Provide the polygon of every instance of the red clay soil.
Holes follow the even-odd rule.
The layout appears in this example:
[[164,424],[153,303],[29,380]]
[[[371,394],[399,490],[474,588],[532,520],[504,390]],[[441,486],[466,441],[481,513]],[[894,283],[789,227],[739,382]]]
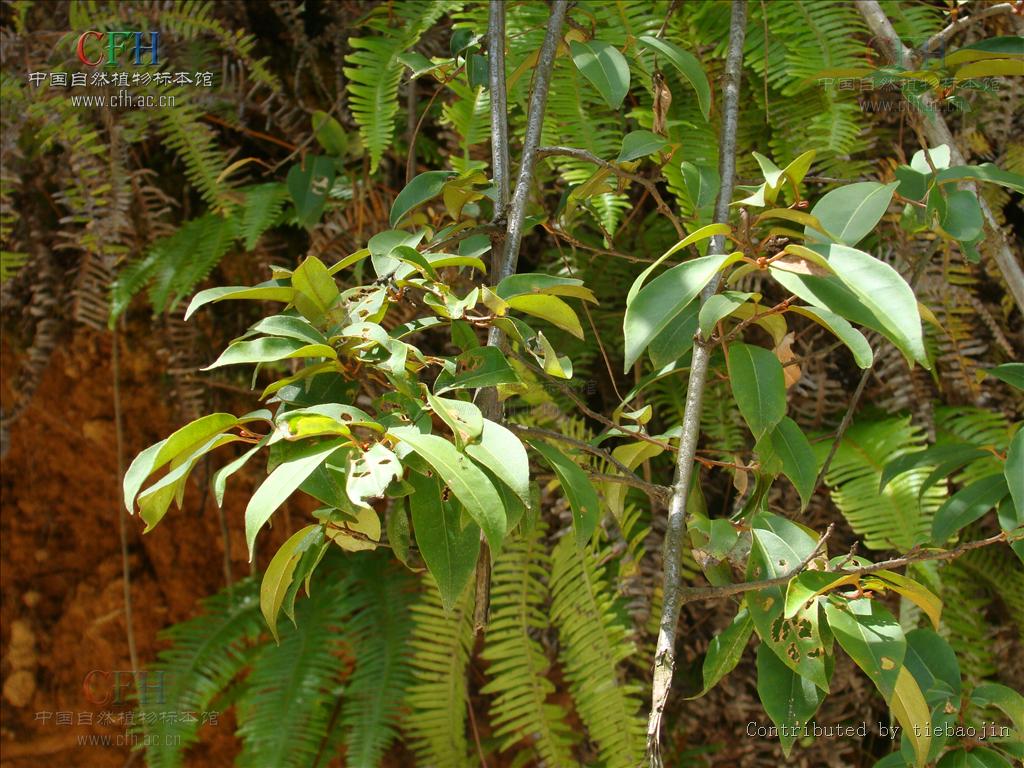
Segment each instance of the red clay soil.
[[[131,681],[123,602],[123,584],[118,522],[120,499],[112,382],[110,336],[82,329],[64,351],[56,353],[30,406],[12,428],[10,449],[2,461],[2,516],[0,520],[0,568],[2,572],[2,724],[0,728],[0,766],[15,768],[50,766],[101,768],[143,763],[138,754],[133,761],[122,717],[129,705],[102,702],[111,695],[118,670],[122,680]],[[216,509],[193,482],[183,512],[173,508],[158,529],[144,536],[140,519],[128,518],[134,633],[142,664],[156,657],[158,630],[189,615],[197,600],[223,587],[223,549]],[[160,377],[161,366],[153,351],[134,343],[122,347],[121,393],[124,416],[124,461],[179,426]],[[237,746],[231,717],[222,717],[216,726],[209,725],[188,763],[199,766],[231,765]],[[241,516],[247,478],[241,476],[229,491],[226,508],[230,525],[235,577],[247,574]],[[10,394],[9,382],[17,367],[13,351],[3,348],[3,389],[5,401]]]

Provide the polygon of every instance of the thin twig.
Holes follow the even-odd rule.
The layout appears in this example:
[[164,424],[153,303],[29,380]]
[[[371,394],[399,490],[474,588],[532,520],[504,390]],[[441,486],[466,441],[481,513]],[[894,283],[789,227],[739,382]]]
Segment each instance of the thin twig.
[[587,150],[562,146],[548,146],[539,148],[537,152],[538,157],[563,156],[588,162],[608,171],[615,175],[642,185],[650,194],[655,201],[658,211],[664,215],[672,224],[679,238],[683,239],[686,234],[679,219],[673,212],[661,195],[654,180],[628,171],[613,163],[603,160]]
[[989,17],[1011,13],[1021,13],[1024,8],[1024,3],[1019,2],[1015,3],[1006,2],[973,11],[970,16],[962,17],[953,22],[927,40],[920,50],[926,53],[933,51],[946,43],[955,35],[973,23]]
[[[672,496],[669,507],[663,558],[663,603],[654,662],[651,709],[647,733],[647,757],[652,768],[662,766],[659,740],[661,724],[673,677],[675,657],[674,648],[680,607],[679,590],[682,575],[681,560],[684,544],[686,504],[693,476],[695,452],[699,436],[702,400],[710,356],[710,347],[699,334],[695,340],[687,390]],[[733,0],[727,59],[723,84],[723,117],[721,129],[719,171],[721,186],[715,209],[714,223],[727,223],[734,183],[736,144],[743,51],[747,20],[747,0]],[[725,254],[725,238],[716,235],[709,244],[708,254]],[[719,280],[717,274],[702,291],[701,301],[705,302],[717,291]]]
[[[919,562],[953,560],[970,551],[1000,543],[1019,540],[1020,536],[1012,537],[1005,532],[1001,532],[985,539],[964,543],[950,550],[919,550],[906,555],[846,571],[842,566],[851,558],[829,573],[840,573],[856,576],[867,575],[885,570],[891,570]],[[718,600],[745,593],[788,584],[791,579],[807,568],[814,555],[800,566],[784,576],[753,582],[742,582],[728,585],[701,587],[689,587],[681,590],[680,600],[685,603],[701,600]]]
[[[1024,312],[1024,269],[1013,252],[1003,231],[986,200],[979,194],[975,183],[965,183],[964,187],[976,196],[984,218],[995,239],[992,255],[1010,292],[1013,296],[1019,311]],[[876,41],[886,54],[895,60],[903,62],[908,69],[916,69],[921,57],[905,46],[877,0],[858,0],[857,7],[874,35]],[[945,120],[934,101],[932,94],[926,92],[922,99],[922,109],[914,113],[933,148],[945,143],[950,149],[950,160],[953,165],[964,165],[966,162]]]
[[815,483],[809,496],[814,496],[824,479],[837,452],[847,429],[852,421],[853,415],[863,394],[868,380],[872,371],[872,366],[868,365],[863,371],[857,386],[834,437],[828,454],[816,478]]

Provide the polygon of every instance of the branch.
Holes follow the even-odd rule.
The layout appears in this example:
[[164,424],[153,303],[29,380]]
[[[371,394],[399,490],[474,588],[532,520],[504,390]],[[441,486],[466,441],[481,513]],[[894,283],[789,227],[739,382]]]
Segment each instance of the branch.
[[545,37],[534,72],[534,82],[530,100],[526,132],[518,176],[509,209],[506,241],[502,264],[496,279],[500,280],[515,272],[522,238],[522,229],[540,140],[553,65],[567,9],[567,0],[554,0]]
[[538,158],[552,156],[565,156],[591,163],[620,177],[638,183],[644,187],[655,201],[659,211],[670,220],[679,238],[683,239],[686,234],[679,219],[674,214],[661,195],[654,180],[628,171],[616,164],[606,161],[583,149],[561,146],[539,147],[537,154]]
[[1006,2],[980,9],[975,11],[969,16],[958,19],[933,36],[919,49],[925,52],[932,51],[948,42],[951,38],[971,24],[985,18],[1008,13],[1020,13],[1024,5],[1018,3],[1015,7],[1013,3]]
[[[1011,538],[1005,531],[985,539],[964,543],[950,550],[921,550],[896,558],[849,570],[839,568],[832,572],[860,576],[903,567],[919,562],[953,560],[970,551],[1003,542],[1016,541],[1018,537]],[[783,576],[765,580],[717,586],[682,588],[680,596],[681,602],[686,603],[701,600],[718,600],[752,591],[788,584],[790,580],[806,569],[824,540],[824,535],[815,552],[797,568]]]
[[[505,10],[503,0],[491,0],[489,10],[488,43],[489,65],[489,85],[491,116],[491,134],[493,177],[496,190],[494,222],[503,221],[509,201],[511,168],[509,152],[507,95],[505,77]],[[502,251],[498,250],[491,258],[497,258]]]
[[[681,606],[679,587],[681,579],[681,560],[684,543],[686,501],[690,491],[700,427],[700,413],[711,348],[700,336],[695,340],[673,486],[664,545],[663,605],[654,663],[652,702],[647,734],[647,754],[650,765],[656,768],[661,765],[659,738],[661,723],[674,672],[676,628]],[[719,167],[721,186],[715,210],[714,223],[727,223],[735,176],[735,156],[743,50],[747,19],[747,0],[733,0],[727,59],[723,82],[724,106],[721,130]],[[708,254],[725,254],[725,238],[716,235],[710,242]],[[719,281],[717,274],[702,291],[701,302],[705,301],[716,292]]]
[[[1004,233],[987,202],[979,193],[975,184],[967,183],[964,188],[976,195],[985,220],[995,239],[993,257],[1017,305],[1019,311],[1024,312],[1024,269],[1013,253]],[[896,60],[903,61],[915,66],[918,57],[904,45],[877,0],[858,0],[857,7],[870,28],[883,51]],[[966,163],[941,112],[936,108],[931,93],[923,97],[923,109],[918,113],[924,134],[933,147],[945,144],[950,148],[950,160],[953,165],[962,165]]]

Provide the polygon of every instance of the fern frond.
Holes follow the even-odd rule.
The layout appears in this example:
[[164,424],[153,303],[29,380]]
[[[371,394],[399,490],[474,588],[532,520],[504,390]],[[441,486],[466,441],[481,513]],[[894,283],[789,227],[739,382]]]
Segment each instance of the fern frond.
[[545,611],[547,595],[546,579],[550,569],[550,558],[544,544],[542,527],[508,542],[493,567],[490,600],[491,613],[483,658],[489,662],[488,675],[491,680],[480,692],[494,695],[490,710],[495,736],[501,739],[501,749],[506,751],[522,741],[528,744],[540,767],[555,768],[575,764],[570,752],[573,741],[563,708],[548,700],[556,688],[546,676],[551,664],[542,647],[532,634],[546,629],[548,621]]
[[603,763],[610,768],[635,768],[643,751],[643,725],[638,716],[640,706],[638,684],[625,682],[619,677],[618,665],[636,652],[614,596],[601,572],[599,555],[589,548],[579,549],[571,536],[566,536],[555,547],[551,574],[552,606],[551,620],[558,627],[561,659],[575,706],[597,747]]
[[164,139],[164,145],[180,157],[184,164],[186,175],[205,201],[216,212],[225,213],[233,206],[226,187],[220,176],[227,164],[227,159],[217,145],[212,130],[201,122],[202,110],[192,102],[182,88],[166,92],[175,97],[174,106],[160,108],[157,118],[157,126]]
[[287,187],[279,183],[269,183],[240,190],[245,196],[240,217],[238,236],[244,240],[245,249],[251,251],[265,231],[279,223],[279,217],[289,197]]
[[[429,28],[438,18],[458,5],[447,0],[431,0],[427,2],[392,3],[365,23],[382,34],[372,37],[350,38],[349,43],[353,51],[344,58],[348,66],[343,69],[347,82],[350,109],[360,132],[363,143],[370,155],[370,173],[376,171],[383,153],[392,144],[398,107],[398,91],[404,68],[398,57],[413,45],[425,29]],[[388,27],[385,13],[406,21],[400,28]]]
[[402,699],[413,679],[408,647],[412,626],[410,610],[415,598],[416,583],[406,570],[393,567],[382,553],[367,553],[358,558],[358,577],[352,596],[360,608],[346,624],[345,632],[351,643],[356,667],[346,682],[341,718],[347,765],[357,768],[376,766],[398,734],[402,718]]
[[[933,515],[946,496],[944,488],[933,486],[918,499],[920,489],[931,468],[920,468],[902,474],[889,483],[882,493],[878,493],[883,467],[898,456],[925,448],[922,430],[911,425],[909,416],[874,420],[864,420],[848,429],[826,476],[833,500],[855,532],[862,536],[865,546],[874,549],[897,549],[905,551],[929,538]],[[820,461],[829,447],[828,441],[817,444]]]
[[444,611],[436,587],[428,580],[424,580],[425,588],[420,599],[412,608],[415,626],[411,643],[415,682],[410,686],[406,699],[410,711],[404,722],[411,746],[422,764],[442,768],[460,768],[471,765],[467,756],[466,717],[468,702],[466,670],[471,650],[473,631],[472,621],[473,591],[469,589],[449,614]]
[[[250,578],[235,584],[230,595],[226,590],[202,601],[202,613],[187,621],[173,626],[160,636],[172,645],[158,654],[157,662],[146,671],[150,681],[159,680],[163,683],[158,701],[150,701],[152,695],[139,701],[143,724],[139,726],[150,737],[147,749],[147,765],[151,768],[174,768],[183,764],[183,753],[188,746],[197,741],[201,713],[209,711],[211,704],[248,662],[250,646],[265,628],[258,606],[258,583]],[[181,713],[191,713],[194,718],[187,718]]]
[[341,650],[343,639],[340,629],[354,607],[350,594],[350,584],[344,579],[319,579],[309,597],[296,605],[295,625],[288,624],[282,629],[280,645],[266,643],[252,661],[252,668],[237,706],[239,731],[244,746],[237,765],[258,768],[265,766],[304,768],[314,765],[329,725],[335,699],[341,694],[340,671],[337,654]]

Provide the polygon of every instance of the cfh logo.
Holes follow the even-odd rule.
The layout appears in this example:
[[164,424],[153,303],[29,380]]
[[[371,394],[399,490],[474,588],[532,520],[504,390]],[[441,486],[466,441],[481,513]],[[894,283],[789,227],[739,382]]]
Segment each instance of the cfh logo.
[[[87,31],[80,35],[77,42],[76,51],[78,58],[87,66],[117,66],[122,53],[128,52],[132,55],[135,66],[156,66],[159,61],[159,41],[160,33],[156,31],[145,32],[137,31],[111,31],[107,32]],[[144,52],[149,61],[143,62]]]
[[83,679],[83,692],[87,701],[95,705],[124,705],[134,698],[144,705],[154,703],[163,705],[165,698],[165,691],[171,676],[162,671],[142,671],[135,673],[129,670],[91,670]]

